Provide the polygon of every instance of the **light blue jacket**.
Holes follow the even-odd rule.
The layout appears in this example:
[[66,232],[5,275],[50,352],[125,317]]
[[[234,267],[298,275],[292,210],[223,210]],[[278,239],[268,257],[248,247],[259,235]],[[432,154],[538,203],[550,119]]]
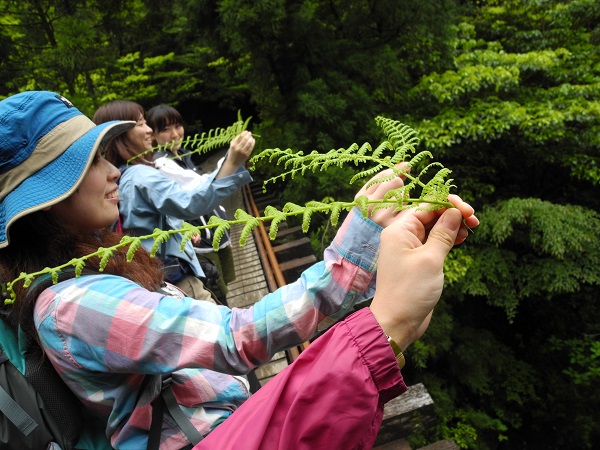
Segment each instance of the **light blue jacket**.
[[[123,228],[138,236],[151,234],[155,228],[170,229],[180,229],[185,221],[195,219],[202,215],[209,213],[226,198],[244,185],[253,180],[246,168],[240,168],[235,174],[215,180],[218,169],[211,173],[207,182],[193,189],[183,189],[179,183],[167,177],[154,167],[138,164],[127,167],[119,181],[119,207]],[[204,275],[190,240],[184,246],[185,253],[181,253],[182,234],[174,234],[166,243],[166,257],[176,257],[188,262],[196,276],[203,277]],[[154,241],[150,239],[143,242],[144,247],[150,250]],[[166,223],[160,226],[163,215]]]

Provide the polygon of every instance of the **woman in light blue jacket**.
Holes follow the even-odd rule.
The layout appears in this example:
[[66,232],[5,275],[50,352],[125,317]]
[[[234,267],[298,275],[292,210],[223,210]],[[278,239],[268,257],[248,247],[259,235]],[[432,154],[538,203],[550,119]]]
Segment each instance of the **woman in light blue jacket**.
[[[243,166],[254,149],[255,140],[249,131],[244,131],[231,142],[230,148],[222,165],[208,176],[206,182],[191,189],[185,189],[177,182],[167,177],[154,167],[151,156],[137,158],[127,164],[128,160],[152,148],[152,130],[146,123],[144,110],[141,105],[130,101],[114,101],[103,106],[96,111],[93,121],[97,124],[115,120],[131,120],[136,122],[136,126],[112,141],[107,148],[106,158],[122,171],[119,188],[120,198],[119,207],[123,229],[140,236],[151,234],[156,227],[165,230],[181,229],[184,221],[188,221],[210,212],[226,198],[253,179]],[[179,287],[190,296],[198,299],[211,300],[213,295],[203,286],[202,280],[205,276],[191,242],[187,242],[181,252],[182,234],[176,234],[167,241],[159,253],[168,268],[165,274],[167,280]],[[144,246],[150,250],[154,241],[145,240]]]

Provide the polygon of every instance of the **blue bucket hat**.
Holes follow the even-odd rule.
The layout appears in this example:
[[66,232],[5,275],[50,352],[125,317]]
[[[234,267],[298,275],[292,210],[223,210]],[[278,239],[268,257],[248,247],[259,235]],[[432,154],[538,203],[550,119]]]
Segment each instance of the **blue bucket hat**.
[[117,135],[133,127],[136,122],[126,121],[111,121],[97,126],[64,97],[56,93],[44,91],[31,91],[21,93],[0,101],[0,249],[9,245],[8,228],[19,218],[57,203],[71,195],[79,185],[91,164],[99,147],[104,146]]

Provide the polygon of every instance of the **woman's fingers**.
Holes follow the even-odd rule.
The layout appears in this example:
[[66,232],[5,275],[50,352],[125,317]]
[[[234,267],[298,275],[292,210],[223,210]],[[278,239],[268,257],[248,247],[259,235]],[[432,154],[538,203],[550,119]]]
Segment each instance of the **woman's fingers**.
[[[393,169],[386,169],[376,174],[366,183],[363,186],[358,192],[355,197],[366,196],[375,199],[381,199],[387,191],[403,186],[403,181],[407,176],[403,173],[402,173],[390,181],[379,183],[375,183],[369,186],[368,185],[373,181],[388,176],[393,175],[394,173]],[[402,163],[395,165],[396,169],[408,171],[407,163]]]
[[[359,191],[355,197],[366,196],[371,200],[382,200],[389,191],[401,188],[404,184],[405,174],[401,173],[389,180],[369,185],[372,181],[395,174],[394,169],[386,169],[372,177]],[[381,209],[374,209],[374,205],[371,205],[368,210],[369,214],[369,218],[381,226],[385,227],[392,223],[397,213],[394,206]],[[407,163],[396,164],[397,169],[408,171]]]
[[467,203],[462,200],[458,195],[452,194],[447,198],[461,213],[465,222],[468,227],[473,228],[479,224],[479,219],[473,214],[475,213],[474,208]]
[[[415,214],[417,219],[423,224],[427,232],[431,229],[438,219],[448,208],[444,207],[433,210],[421,209],[415,210],[411,208],[400,212],[395,211],[395,207],[374,209],[373,204],[368,209],[370,218],[384,228],[388,226],[396,220],[398,215],[411,214]],[[395,174],[394,169],[387,169],[373,176],[359,191],[354,198],[365,196],[372,200],[382,200],[389,191],[401,188],[404,184],[404,180],[410,168],[406,162],[402,162],[395,167],[403,172],[389,180],[377,183],[371,183],[375,180]],[[468,228],[472,229],[478,225],[479,221],[474,214],[474,209],[467,203],[462,200],[460,196],[453,194],[449,194],[448,200],[461,214],[463,218],[463,223],[457,237],[456,244],[463,242],[468,236]],[[423,209],[428,206],[426,203],[418,206]]]
[[[429,232],[438,221],[438,219],[450,208],[446,207],[433,209],[427,209],[430,205],[426,203],[421,203],[418,207],[406,209],[396,214],[389,224],[396,220],[410,220],[408,221],[418,220],[422,225],[425,232],[419,236],[423,243],[426,239]],[[479,224],[479,220],[474,214],[474,209],[457,195],[452,194],[448,198],[449,202],[455,207],[449,209],[455,209],[459,211],[463,219],[454,245],[459,244],[465,241],[469,234],[469,229],[475,228]]]

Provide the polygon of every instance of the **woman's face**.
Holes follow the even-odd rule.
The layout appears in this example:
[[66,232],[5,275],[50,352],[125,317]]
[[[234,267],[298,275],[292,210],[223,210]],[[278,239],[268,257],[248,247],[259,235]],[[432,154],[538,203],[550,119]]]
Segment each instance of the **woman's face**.
[[164,145],[172,143],[172,148],[170,144],[168,149],[176,155],[179,149],[180,149],[182,140],[184,136],[184,128],[182,124],[170,124],[161,130],[157,130],[154,135],[154,139],[155,139],[158,145]]
[[90,232],[108,227],[118,219],[118,197],[116,180],[121,176],[119,170],[98,154],[78,188],[71,196],[59,203],[50,207],[50,212],[55,215],[64,226],[71,232]]
[[136,122],[136,126],[127,131],[126,138],[128,142],[128,146],[135,154],[139,154],[151,149],[152,147],[152,129],[147,125],[144,117],[140,116]]

